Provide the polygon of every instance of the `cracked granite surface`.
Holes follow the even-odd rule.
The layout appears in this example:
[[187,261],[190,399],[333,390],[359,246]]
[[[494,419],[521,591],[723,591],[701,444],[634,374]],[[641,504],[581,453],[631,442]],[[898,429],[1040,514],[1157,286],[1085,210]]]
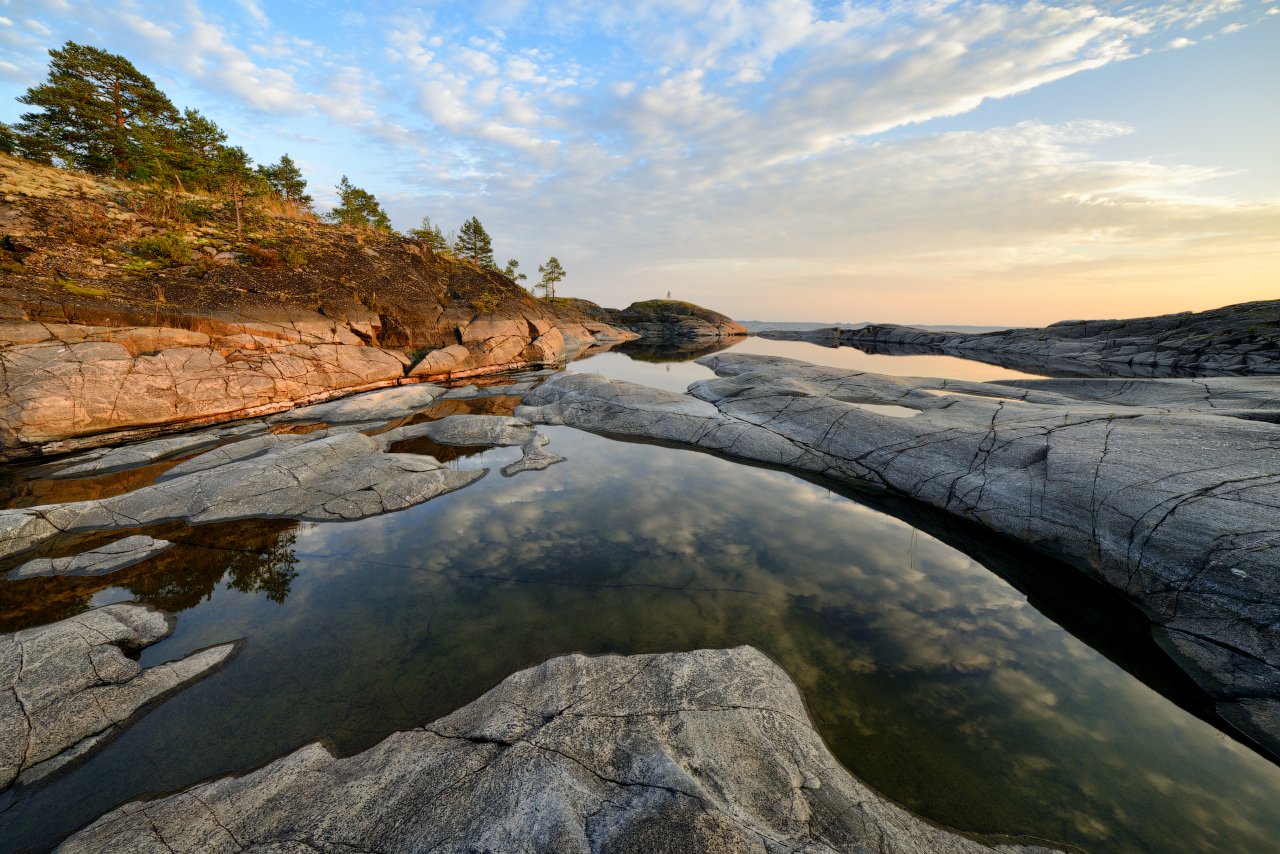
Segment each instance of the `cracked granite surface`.
[[[564,656],[514,674],[479,699],[428,726],[396,734],[354,757],[338,758],[314,743],[247,775],[214,780],[163,799],[131,802],[107,814],[60,846],[60,852],[118,851],[312,851],[693,852],[979,852],[990,847],[922,821],[874,793],[841,768],[812,727],[796,687],[779,667],[751,647],[626,657]],[[1048,850],[1001,844],[1002,851]]]
[[174,622],[164,614],[142,605],[123,603],[92,610],[49,625],[0,636],[0,679],[7,688],[0,696],[0,790],[43,777],[101,745],[140,710],[188,682],[206,675],[229,658],[236,646],[232,642],[197,651],[181,659],[145,669],[125,655],[169,636]]

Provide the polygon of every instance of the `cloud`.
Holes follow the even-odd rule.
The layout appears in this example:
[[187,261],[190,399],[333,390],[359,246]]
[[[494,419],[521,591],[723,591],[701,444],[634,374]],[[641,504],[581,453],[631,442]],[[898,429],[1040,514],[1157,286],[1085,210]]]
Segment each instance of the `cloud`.
[[[951,287],[979,276],[1095,275],[1179,252],[1209,261],[1214,252],[1232,252],[1229,264],[1246,264],[1272,250],[1273,201],[1212,198],[1206,189],[1227,170],[1093,153],[1125,130],[1110,122],[1024,123],[957,131],[951,118],[1086,71],[1160,51],[1190,48],[1240,26],[1250,13],[1238,2],[1182,0],[1104,10],[1085,4],[903,1],[875,7],[779,0],[490,2],[481,26],[472,7],[444,2],[425,12],[405,4],[334,13],[329,38],[303,38],[295,20],[247,0],[235,6],[137,1],[121,8],[84,4],[78,15],[38,16],[57,36],[119,43],[138,64],[192,91],[188,99],[227,126],[234,138],[308,144],[322,186],[344,171],[363,171],[399,222],[418,222],[424,210],[448,222],[475,213],[516,252],[556,253],[601,290],[587,295],[621,303],[658,278],[692,297],[751,314],[783,277],[805,276],[808,305],[893,283],[902,290]],[[15,47],[0,68],[0,79],[32,78],[45,60],[30,27],[0,25],[0,40]]]

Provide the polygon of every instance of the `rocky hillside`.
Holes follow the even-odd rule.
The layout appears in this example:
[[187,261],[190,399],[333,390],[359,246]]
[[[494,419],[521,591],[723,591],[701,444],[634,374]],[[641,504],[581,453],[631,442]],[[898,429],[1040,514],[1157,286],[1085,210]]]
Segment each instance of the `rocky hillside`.
[[761,337],[812,341],[830,346],[851,346],[871,352],[951,354],[1036,373],[1069,376],[1189,376],[1280,373],[1280,299],[1234,305],[1198,313],[1189,312],[1121,320],[1062,321],[1043,328],[1016,329],[984,333],[931,331],[919,328],[888,325],[869,325],[859,329],[775,330],[760,332]]
[[247,417],[359,389],[426,380],[451,380],[495,372],[559,364],[591,347],[637,336],[531,295],[504,276],[413,240],[372,230],[337,226],[262,206],[90,177],[0,155],[0,365],[6,376],[0,396],[0,459],[13,459],[124,439],[150,430]]

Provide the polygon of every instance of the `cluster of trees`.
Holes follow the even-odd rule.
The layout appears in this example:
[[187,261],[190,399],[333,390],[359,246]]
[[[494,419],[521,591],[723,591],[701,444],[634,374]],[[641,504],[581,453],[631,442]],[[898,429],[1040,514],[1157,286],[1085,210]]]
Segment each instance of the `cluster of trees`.
[[181,189],[229,194],[238,204],[242,197],[271,193],[298,210],[311,210],[312,198],[306,192],[306,182],[294,161],[285,153],[277,163],[256,166],[242,147],[227,144],[227,134],[212,120],[193,109],[178,110],[164,93],[125,57],[71,41],[49,51],[51,59],[47,81],[31,88],[17,100],[33,109],[22,114],[16,126],[0,126],[0,149],[38,161],[111,177],[134,180],[171,182]]
[[[425,242],[435,251],[449,251],[461,258],[465,258],[482,267],[501,272],[516,283],[526,281],[529,277],[519,270],[519,260],[508,259],[504,268],[498,268],[493,252],[491,237],[478,219],[473,216],[464,222],[452,239],[445,236],[437,225],[432,223],[429,216],[424,216],[421,225],[408,231],[408,236]],[[542,279],[533,288],[535,292],[541,291],[545,297],[555,298],[555,285],[565,277],[565,272],[559,260],[553,256],[545,263],[537,267]]]
[[[239,232],[243,204],[247,200],[270,195],[294,211],[315,214],[303,173],[286,152],[278,162],[256,166],[241,146],[227,145],[228,135],[212,120],[193,109],[178,110],[153,81],[122,56],[70,41],[52,50],[48,78],[17,99],[31,108],[13,127],[0,123],[0,151],[41,162],[115,178],[170,183],[178,189],[223,195],[233,204]],[[501,270],[494,260],[491,238],[475,216],[464,222],[457,234],[448,238],[427,218],[407,235],[425,242],[436,251],[447,251],[520,282],[528,279],[514,258]],[[337,223],[395,234],[387,213],[372,193],[355,185],[344,175],[336,188],[340,204],[324,216]],[[542,278],[535,288],[551,299],[565,272],[554,256],[538,268]]]

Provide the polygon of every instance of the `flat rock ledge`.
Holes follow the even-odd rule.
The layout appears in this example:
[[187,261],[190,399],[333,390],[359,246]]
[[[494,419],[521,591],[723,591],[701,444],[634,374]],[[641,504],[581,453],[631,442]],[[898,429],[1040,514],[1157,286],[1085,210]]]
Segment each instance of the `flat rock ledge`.
[[[626,657],[564,656],[514,674],[476,701],[426,727],[393,735],[368,751],[337,759],[321,744],[312,744],[244,776],[219,779],[160,800],[132,802],[103,816],[60,846],[61,852],[241,852],[245,851],[390,852],[810,852],[979,852],[989,846],[926,823],[868,790],[836,762],[812,727],[794,683],[761,652],[744,648]],[[1048,851],[1008,845],[1002,851]]]
[[176,467],[160,482],[114,497],[0,512],[0,557],[21,553],[63,533],[135,528],[166,521],[181,520],[193,524],[248,518],[274,517],[313,521],[353,520],[400,510],[463,487],[484,476],[485,471],[457,471],[425,455],[387,453],[384,439],[338,428],[301,435],[277,434],[251,438],[207,452],[210,458],[195,457]]
[[7,689],[0,697],[0,790],[46,776],[110,739],[126,722],[146,706],[195,679],[204,677],[229,659],[236,644],[223,644],[195,652],[181,659],[145,669],[124,654],[166,638],[173,630],[173,620],[163,613],[137,604],[123,603],[92,610],[47,626],[0,636],[0,678]]
[[887,376],[821,367],[790,359],[729,353],[699,359],[720,377],[692,385],[687,396],[585,374],[557,376],[530,392],[516,414],[536,423],[563,424],[603,433],[647,437],[890,490],[938,507],[1082,568],[1129,596],[1163,627],[1189,673],[1216,698],[1222,716],[1276,754],[1280,749],[1280,427],[1272,423],[1280,409],[1280,385],[1271,377],[1128,380],[1021,380],[995,384]]
[[96,576],[109,574],[136,564],[170,548],[174,543],[144,535],[133,535],[76,555],[57,558],[37,558],[27,562],[13,570],[6,576],[8,580],[17,580],[42,576]]
[[[375,346],[379,328],[364,322],[351,325],[298,308],[246,312],[238,316],[182,317],[188,328],[161,326],[104,326],[0,319],[0,460],[8,461],[59,454],[234,420],[261,417],[359,392],[435,380],[452,380],[559,365],[585,351],[638,337],[600,322],[559,321],[539,309],[505,314],[460,315],[438,330],[438,337],[458,342],[427,351],[417,363],[401,350]],[[119,454],[100,463],[101,470],[129,464]]]

